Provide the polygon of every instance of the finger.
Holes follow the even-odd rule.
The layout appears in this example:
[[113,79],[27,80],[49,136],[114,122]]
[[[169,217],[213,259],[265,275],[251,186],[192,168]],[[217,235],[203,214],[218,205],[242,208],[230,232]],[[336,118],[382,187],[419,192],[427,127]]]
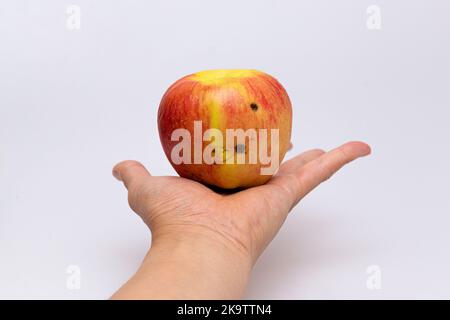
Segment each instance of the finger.
[[292,150],[293,148],[293,146],[292,142],[290,142],[288,147],[287,152]]
[[150,177],[150,174],[146,168],[142,164],[137,161],[131,160],[127,160],[117,164],[113,169],[113,176],[120,181],[122,181],[128,190],[132,185],[137,184],[144,179]]
[[328,179],[336,172],[345,165],[358,158],[369,155],[371,151],[370,147],[366,144],[362,142],[355,142],[357,141],[347,143],[322,155],[322,156],[310,162],[303,167],[295,174],[298,181],[298,188],[297,192],[298,198],[302,198],[318,185],[322,182]]
[[[285,190],[283,200],[291,208],[297,204],[299,200],[321,183],[329,178],[344,165],[360,157],[370,154],[370,148],[367,144],[360,142],[349,142],[333,150],[319,156],[303,165],[296,166],[291,163],[288,168],[283,170],[282,175],[277,176],[268,183],[276,185]],[[296,160],[301,162],[302,160]]]
[[320,149],[313,149],[304,152],[298,155],[293,158],[282,163],[278,171],[277,175],[281,175],[288,174],[293,172],[307,163],[317,158],[326,152]]

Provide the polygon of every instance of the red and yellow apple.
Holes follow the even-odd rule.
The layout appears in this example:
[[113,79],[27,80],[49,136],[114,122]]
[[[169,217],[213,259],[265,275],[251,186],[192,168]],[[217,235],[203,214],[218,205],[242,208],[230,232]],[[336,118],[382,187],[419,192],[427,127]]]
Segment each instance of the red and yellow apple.
[[[268,154],[278,151],[275,158],[278,167],[290,145],[292,118],[292,109],[290,100],[287,93],[281,84],[273,77],[265,73],[255,70],[212,70],[200,72],[183,77],[170,86],[164,95],[159,107],[158,118],[158,125],[161,142],[165,153],[174,168],[180,176],[225,189],[242,188],[260,185],[268,181],[271,176],[266,174],[261,174],[261,170],[264,165],[258,156],[256,162],[249,161],[250,143],[246,143],[242,146],[237,144],[235,150],[230,150],[225,142],[217,138],[195,144],[193,141],[189,141],[189,150],[182,151],[180,156],[188,157],[190,161],[179,162],[173,159],[173,153],[175,149],[179,150],[180,136],[174,138],[174,133],[178,129],[182,129],[193,137],[199,133],[195,132],[195,123],[201,123],[202,134],[209,129],[218,129],[226,140],[227,129],[241,129],[246,132],[250,129],[258,130],[265,129],[269,132],[269,138],[273,129],[277,129],[278,139],[278,146],[272,150],[272,144],[271,139],[267,139]],[[214,157],[224,158],[223,162],[207,164],[203,161],[200,163],[194,160],[196,148],[200,147],[204,151],[208,146]],[[237,159],[239,153],[245,153],[246,159],[245,163],[238,163]],[[256,137],[248,135],[247,140]]]

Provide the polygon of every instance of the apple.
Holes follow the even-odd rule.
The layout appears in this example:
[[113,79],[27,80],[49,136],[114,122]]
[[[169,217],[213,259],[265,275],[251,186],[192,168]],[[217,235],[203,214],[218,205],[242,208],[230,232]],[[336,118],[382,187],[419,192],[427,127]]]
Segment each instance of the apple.
[[290,145],[292,118],[292,108],[288,94],[281,84],[273,77],[263,72],[255,70],[209,70],[196,73],[183,77],[170,86],[162,98],[158,113],[158,126],[160,138],[164,151],[174,169],[182,177],[192,179],[202,183],[225,189],[244,188],[265,184],[276,171]]

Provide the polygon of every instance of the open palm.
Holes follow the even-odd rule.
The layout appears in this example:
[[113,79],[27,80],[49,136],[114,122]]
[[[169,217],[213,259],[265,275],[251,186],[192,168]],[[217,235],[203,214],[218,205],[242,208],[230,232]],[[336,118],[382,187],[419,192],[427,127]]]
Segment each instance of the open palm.
[[282,164],[277,173],[269,182],[263,185],[232,193],[225,194],[216,192],[197,182],[179,177],[167,176],[152,176],[139,162],[127,160],[114,166],[113,173],[116,178],[123,181],[128,191],[128,197],[131,208],[141,217],[151,230],[153,239],[169,234],[199,234],[214,237],[228,246],[236,248],[248,255],[255,261],[265,247],[275,236],[292,208],[307,194],[322,182],[326,180],[343,166],[355,159],[370,154],[369,146],[361,142],[349,142],[327,153],[317,149],[307,151]]

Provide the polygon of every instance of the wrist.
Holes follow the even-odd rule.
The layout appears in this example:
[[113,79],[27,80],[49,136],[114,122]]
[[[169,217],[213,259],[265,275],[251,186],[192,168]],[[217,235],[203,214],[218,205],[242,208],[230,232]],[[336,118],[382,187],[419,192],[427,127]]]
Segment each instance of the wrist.
[[196,225],[194,226],[184,226],[155,230],[152,237],[152,245],[142,265],[143,270],[163,270],[167,280],[166,285],[172,287],[172,298],[194,299],[198,298],[215,299],[234,299],[241,298],[243,294],[248,281],[252,265],[251,256],[243,249],[211,230]]
[[190,251],[195,250],[199,253],[204,253],[207,255],[213,252],[217,252],[231,260],[239,260],[244,264],[251,268],[252,264],[252,256],[248,248],[236,241],[208,227],[197,225],[182,225],[178,226],[161,227],[156,230],[152,230],[152,241],[149,253],[159,251],[170,254],[171,250],[183,251],[185,250]]

